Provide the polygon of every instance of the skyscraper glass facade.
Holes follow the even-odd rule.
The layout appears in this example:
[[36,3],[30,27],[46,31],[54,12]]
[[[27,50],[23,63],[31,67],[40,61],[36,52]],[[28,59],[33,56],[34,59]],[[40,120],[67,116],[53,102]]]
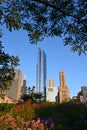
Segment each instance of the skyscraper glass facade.
[[38,51],[38,57],[37,70],[37,86],[36,84],[37,88],[37,92],[39,92],[43,94],[47,93],[46,92],[46,80],[47,76],[46,65],[46,55],[44,51],[39,48]]

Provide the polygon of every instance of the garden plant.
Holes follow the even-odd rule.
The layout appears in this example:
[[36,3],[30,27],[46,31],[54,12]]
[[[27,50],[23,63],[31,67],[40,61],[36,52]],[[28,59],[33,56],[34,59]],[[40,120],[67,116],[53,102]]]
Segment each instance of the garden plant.
[[[61,103],[63,104],[55,103],[46,102],[38,103],[32,103],[32,101],[30,100],[27,101],[19,104],[14,105],[10,104],[0,104],[0,130],[87,130],[87,107],[85,104],[69,102],[67,103]],[[3,111],[2,109],[3,107]]]

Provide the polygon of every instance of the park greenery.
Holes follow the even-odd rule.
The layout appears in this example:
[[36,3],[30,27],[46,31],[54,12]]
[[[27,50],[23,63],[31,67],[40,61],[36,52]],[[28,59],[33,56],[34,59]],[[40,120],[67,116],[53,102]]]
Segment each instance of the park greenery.
[[31,91],[26,94],[23,94],[20,99],[22,99],[24,102],[30,99],[34,102],[38,102],[45,101],[45,98],[43,94],[39,92],[39,93],[32,91],[31,87],[29,91]]
[[1,104],[0,107],[0,130],[36,130],[84,130],[82,129],[87,130],[87,107],[85,104],[77,103],[71,101],[66,103],[58,104],[60,103],[53,103],[49,102],[35,103],[31,101],[33,100],[27,100],[27,102],[24,102],[20,104]]

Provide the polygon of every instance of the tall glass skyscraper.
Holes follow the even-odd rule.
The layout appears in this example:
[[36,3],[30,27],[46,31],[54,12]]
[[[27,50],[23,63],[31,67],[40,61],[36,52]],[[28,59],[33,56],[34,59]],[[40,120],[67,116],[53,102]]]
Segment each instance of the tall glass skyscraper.
[[46,95],[46,80],[47,76],[46,63],[46,55],[44,51],[39,48],[38,51],[38,57],[37,70],[37,86],[36,84],[37,88],[37,92],[39,93],[39,92],[45,95]]

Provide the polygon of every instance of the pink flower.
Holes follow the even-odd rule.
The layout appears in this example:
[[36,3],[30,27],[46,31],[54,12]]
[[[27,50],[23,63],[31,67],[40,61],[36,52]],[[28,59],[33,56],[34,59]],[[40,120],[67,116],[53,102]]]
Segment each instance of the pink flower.
[[27,130],[33,130],[31,128],[27,128]]
[[37,124],[39,124],[41,120],[40,120],[39,116],[36,121]]
[[31,124],[30,122],[30,127],[33,128],[37,127],[36,126],[36,124],[35,120],[32,120]]

